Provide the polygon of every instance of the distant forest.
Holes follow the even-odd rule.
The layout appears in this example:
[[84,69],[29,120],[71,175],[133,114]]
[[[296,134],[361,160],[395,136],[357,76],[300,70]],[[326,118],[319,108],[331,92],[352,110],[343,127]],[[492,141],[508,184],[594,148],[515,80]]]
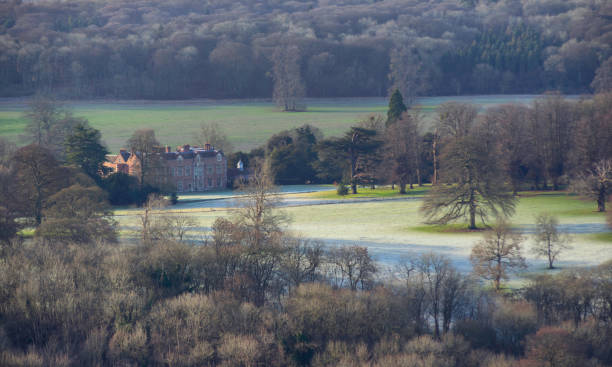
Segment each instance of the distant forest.
[[0,97],[30,95],[38,92],[55,94],[67,98],[136,98],[159,99],[208,98],[269,98],[273,95],[274,72],[283,61],[281,50],[290,48],[292,60],[298,60],[294,77],[303,83],[307,97],[387,96],[392,89],[399,88],[405,96],[510,93],[537,93],[553,89],[569,93],[589,93],[598,74],[609,76],[612,65],[612,3],[608,1],[584,0],[317,0],[184,0],[32,1],[11,0],[0,2]]

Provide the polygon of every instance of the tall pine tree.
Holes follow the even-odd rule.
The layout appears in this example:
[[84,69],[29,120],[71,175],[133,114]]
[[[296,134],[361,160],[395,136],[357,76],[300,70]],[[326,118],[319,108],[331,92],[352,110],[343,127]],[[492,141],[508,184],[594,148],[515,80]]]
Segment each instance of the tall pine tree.
[[88,126],[86,122],[79,122],[65,140],[65,145],[66,161],[79,167],[98,183],[100,178],[99,173],[104,169],[103,164],[108,153],[106,147],[102,144],[100,131],[94,128]]
[[400,118],[402,114],[407,111],[407,107],[404,103],[402,94],[397,88],[391,96],[389,104],[389,108],[387,114],[387,118],[386,125],[388,126],[392,124]]

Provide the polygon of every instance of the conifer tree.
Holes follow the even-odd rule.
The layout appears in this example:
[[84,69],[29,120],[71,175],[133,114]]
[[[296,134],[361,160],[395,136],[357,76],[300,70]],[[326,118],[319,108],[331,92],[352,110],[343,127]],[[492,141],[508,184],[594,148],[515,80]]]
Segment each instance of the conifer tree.
[[386,125],[388,126],[396,121],[401,117],[402,113],[406,112],[407,108],[403,101],[403,97],[399,89],[396,89],[391,96],[389,104],[389,108],[387,114],[387,120]]

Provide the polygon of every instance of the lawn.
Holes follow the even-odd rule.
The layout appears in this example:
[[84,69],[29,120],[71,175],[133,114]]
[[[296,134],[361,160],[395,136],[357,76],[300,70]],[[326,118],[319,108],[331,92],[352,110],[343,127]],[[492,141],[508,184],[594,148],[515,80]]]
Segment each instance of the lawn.
[[[353,245],[367,246],[371,254],[381,263],[392,268],[400,259],[413,253],[433,251],[449,256],[457,267],[463,271],[470,271],[469,254],[474,243],[482,238],[483,231],[465,231],[466,224],[452,224],[445,226],[434,226],[426,225],[419,210],[421,201],[418,195],[404,196],[405,200],[397,200],[398,195],[389,189],[381,189],[378,196],[364,189],[363,196],[354,201],[349,198],[339,200],[334,191],[286,195],[286,201],[297,205],[280,209],[292,219],[290,230],[306,237],[320,239],[328,246]],[[559,263],[560,268],[594,265],[612,258],[612,236],[605,225],[604,215],[595,211],[595,202],[581,200],[575,196],[559,193],[542,192],[538,193],[522,193],[515,215],[511,219],[512,225],[525,234],[524,252],[530,266],[528,273],[544,271],[545,261],[534,257],[529,251],[536,214],[547,210],[559,216],[560,228],[573,234],[573,248],[562,254]],[[191,203],[180,205],[171,210],[177,210],[196,219],[199,227],[193,234],[195,238],[200,238],[206,234],[217,217],[231,215],[232,205],[213,207],[206,201],[201,204]],[[124,231],[138,228],[134,209],[120,211],[118,218]]]
[[[100,130],[110,150],[114,152],[125,146],[125,142],[135,129],[150,128],[154,129],[160,143],[175,146],[186,143],[197,143],[197,134],[202,123],[215,122],[221,125],[237,149],[248,150],[262,144],[273,134],[308,123],[321,129],[325,136],[337,136],[361,119],[372,113],[386,114],[388,100],[384,98],[341,98],[337,99],[307,99],[306,103],[308,107],[306,112],[289,113],[278,110],[271,101],[264,100],[250,101],[241,100],[235,101],[192,100],[186,101],[80,101],[65,103],[74,115],[88,119],[91,125]],[[418,99],[416,107],[420,108],[428,123],[432,121],[437,107],[442,103],[450,101],[471,102],[485,108],[511,102],[530,103],[535,96],[492,96],[428,97]],[[16,139],[23,133],[26,121],[23,117],[23,112],[26,106],[24,99],[0,99],[0,136]]]
[[430,186],[425,186],[419,187],[415,185],[413,189],[406,188],[406,194],[400,194],[397,186],[393,189],[389,186],[379,187],[372,189],[368,187],[358,187],[358,194],[350,194],[350,186],[346,186],[349,188],[349,194],[342,196],[343,195],[338,195],[336,191],[326,191],[314,192],[300,195],[300,197],[314,199],[325,199],[348,200],[359,198],[398,198],[414,196],[423,196],[430,188]]

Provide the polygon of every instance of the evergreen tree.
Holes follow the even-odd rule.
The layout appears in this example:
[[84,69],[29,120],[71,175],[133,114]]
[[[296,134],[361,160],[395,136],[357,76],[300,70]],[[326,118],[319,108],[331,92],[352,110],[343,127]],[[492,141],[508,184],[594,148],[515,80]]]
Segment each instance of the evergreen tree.
[[95,180],[99,180],[99,174],[103,169],[103,164],[106,158],[108,151],[101,141],[101,135],[99,130],[88,126],[85,122],[79,122],[65,140],[65,145],[66,161],[79,167],[86,173]]
[[387,126],[393,123],[399,119],[403,113],[407,111],[407,108],[403,101],[403,97],[400,91],[396,89],[391,96],[389,104],[389,108],[387,114],[387,120],[386,124]]

